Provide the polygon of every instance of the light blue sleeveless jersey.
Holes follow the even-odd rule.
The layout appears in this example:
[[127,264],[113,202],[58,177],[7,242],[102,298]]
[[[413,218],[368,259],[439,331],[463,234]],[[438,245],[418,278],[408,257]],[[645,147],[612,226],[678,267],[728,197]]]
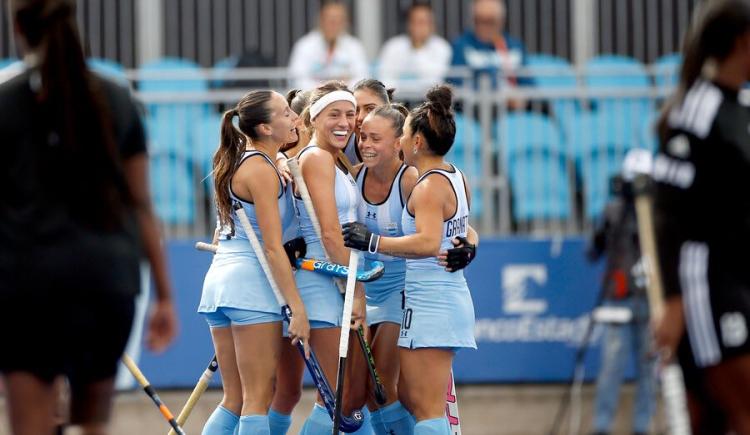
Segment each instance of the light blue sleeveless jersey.
[[[406,259],[405,301],[399,341],[399,347],[413,348],[434,347],[456,349],[467,347],[476,348],[473,332],[475,319],[472,299],[462,270],[451,273],[438,264],[436,257],[421,259]],[[444,221],[442,232],[441,251],[454,247],[451,240],[458,236],[466,236],[468,232],[469,218],[469,207],[463,174],[453,165],[452,171],[437,169],[426,172],[418,179],[417,184],[429,176],[444,176],[449,180],[457,199],[457,209],[455,215]],[[407,205],[403,211],[402,224],[405,236],[416,233],[415,218],[409,213]]]
[[[332,278],[313,272],[302,270],[298,270],[296,274],[296,282],[307,313],[308,318],[311,322],[311,328],[323,328],[340,326],[343,307],[343,299]],[[356,221],[359,198],[356,183],[350,174],[346,173],[336,166],[335,170],[334,189],[338,217],[341,224]],[[301,233],[307,245],[307,258],[325,259],[325,254],[320,240],[315,231],[302,199],[295,196],[294,201],[300,226]],[[311,144],[298,154],[298,158],[315,145]]]
[[[219,247],[205,278],[198,312],[205,313],[215,312],[220,307],[240,309],[268,313],[280,314],[280,308],[262,268],[234,209],[231,213],[234,231],[228,225],[220,230]],[[291,189],[283,187],[280,175],[277,170],[280,191],[278,201],[282,232],[294,234],[293,227],[296,223]],[[230,196],[233,202],[241,203],[258,239],[263,243],[262,235],[258,226],[254,204],[243,200],[233,193],[230,186]],[[275,169],[275,164],[264,154],[258,151],[249,151],[244,153],[241,161],[260,155]],[[279,314],[278,320],[282,320]]]
[[[385,274],[377,280],[365,284],[367,303],[367,324],[371,325],[384,322],[400,323],[402,316],[402,292],[404,288],[406,264],[405,259],[381,254],[365,252],[364,256],[367,261],[382,261],[385,266]],[[404,205],[401,189],[401,179],[408,166],[402,165],[392,182],[388,196],[383,202],[375,204],[367,200],[364,188],[368,170],[362,166],[357,178],[358,187],[362,197],[358,211],[358,221],[365,224],[369,230],[376,234],[391,237],[398,237],[403,235],[401,219]]]

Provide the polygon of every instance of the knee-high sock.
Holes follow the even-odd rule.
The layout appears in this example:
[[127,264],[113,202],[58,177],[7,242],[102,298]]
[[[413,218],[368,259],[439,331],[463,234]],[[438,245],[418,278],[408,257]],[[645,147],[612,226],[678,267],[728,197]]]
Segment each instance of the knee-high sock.
[[300,435],[331,435],[333,423],[325,408],[315,402],[311,413],[306,420],[300,433]]
[[202,435],[233,435],[239,422],[239,416],[233,413],[224,407],[219,405],[210,416],[203,429]]
[[356,431],[352,434],[361,435],[375,435],[375,432],[373,430],[372,419],[370,411],[366,407],[362,408],[363,418],[363,423],[361,427]]
[[416,422],[414,418],[403,406],[399,400],[385,407],[371,412],[371,417],[373,431],[377,435],[410,435],[414,434],[414,429]]
[[271,435],[286,435],[288,430],[291,425],[292,420],[291,415],[283,414],[274,410],[275,409],[270,409],[268,414],[270,431]]
[[247,415],[245,416],[241,416],[240,419],[238,435],[270,435],[268,415]]
[[450,429],[448,421],[445,417],[435,418],[436,419],[423,420],[416,423],[414,431],[414,435],[450,435]]

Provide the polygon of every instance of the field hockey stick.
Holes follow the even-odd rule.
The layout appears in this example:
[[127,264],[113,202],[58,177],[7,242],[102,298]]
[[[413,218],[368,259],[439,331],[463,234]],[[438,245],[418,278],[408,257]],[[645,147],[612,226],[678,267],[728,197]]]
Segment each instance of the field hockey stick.
[[461,430],[459,412],[457,398],[457,394],[454,379],[453,371],[451,368],[446,397],[446,414],[450,427],[452,435],[461,435]]
[[[639,238],[643,263],[648,277],[647,284],[647,294],[652,318],[661,318],[664,311],[664,296],[658,259],[653,218],[652,200],[650,195],[651,179],[648,175],[640,174],[634,179],[633,183]],[[687,402],[682,371],[680,366],[671,359],[661,368],[660,373],[666,417],[669,433],[673,435],[691,435],[690,421],[687,411]]]
[[[289,159],[287,163],[299,193],[316,234],[321,241],[321,245],[327,260],[330,261],[330,257],[327,252],[321,238],[321,228],[315,212],[314,206],[299,166],[298,160],[296,159]],[[380,392],[381,397],[376,397],[376,402],[380,405],[386,404],[387,398],[385,389],[377,373],[374,358],[370,347],[364,337],[364,329],[362,325],[357,329],[358,339],[359,343],[364,355],[372,381],[375,386],[375,392]],[[341,291],[341,286],[339,281],[335,280],[337,285]]]
[[127,354],[123,354],[122,361],[149,397],[159,409],[161,413],[178,435],[185,435],[184,431],[175,419],[171,412],[163,402],[149,382],[132,359]]
[[[296,261],[296,268],[298,269],[310,271],[337,278],[346,278],[348,274],[348,267],[322,260],[311,258],[298,258]],[[369,262],[369,267],[357,271],[357,281],[364,282],[369,282],[374,281],[382,277],[385,271],[384,263],[379,261]],[[197,250],[216,253],[219,245],[210,244],[203,242],[197,242],[195,246]]]
[[334,435],[338,435],[341,422],[342,407],[345,378],[345,371],[350,333],[350,328],[356,279],[356,271],[359,259],[359,251],[351,249],[350,253],[347,279],[342,318],[341,330],[339,346],[339,355],[336,394],[335,410],[332,433]]
[[[290,324],[293,313],[284,298],[273,276],[261,245],[241,204],[235,203],[234,208],[242,226],[271,287],[277,301],[281,307],[281,311],[285,321]],[[306,358],[304,344],[300,339],[296,345],[315,383],[330,417],[334,419],[338,415],[332,390],[322,370],[314,351],[310,348],[310,359]],[[341,416],[341,430],[347,433],[354,432],[360,428],[364,420],[363,415],[360,410],[355,410],[351,416]]]
[[[209,385],[209,383],[218,368],[218,364],[216,355],[214,355],[211,361],[200,377],[197,383],[179,414],[176,420],[180,426],[184,425],[196,404]],[[176,435],[175,429],[171,429],[167,435]]]

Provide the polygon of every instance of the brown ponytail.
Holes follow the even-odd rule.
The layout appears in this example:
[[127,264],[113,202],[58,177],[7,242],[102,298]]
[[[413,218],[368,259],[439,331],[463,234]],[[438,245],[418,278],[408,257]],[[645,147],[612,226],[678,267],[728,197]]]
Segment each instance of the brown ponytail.
[[[240,101],[236,107],[224,113],[221,126],[221,139],[219,147],[213,157],[213,168],[216,202],[220,225],[228,225],[233,228],[231,217],[232,202],[229,194],[230,190],[231,179],[239,164],[248,144],[248,138],[253,139],[259,138],[255,127],[263,123],[269,123],[271,119],[271,111],[269,104],[274,92],[266,90],[248,92]],[[239,130],[232,125],[235,117],[239,118]]]

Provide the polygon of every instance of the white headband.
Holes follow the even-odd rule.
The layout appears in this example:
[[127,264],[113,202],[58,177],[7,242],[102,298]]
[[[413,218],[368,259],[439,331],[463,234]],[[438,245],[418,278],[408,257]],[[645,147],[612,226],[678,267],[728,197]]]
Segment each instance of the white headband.
[[354,97],[349,91],[337,90],[327,94],[311,105],[310,110],[311,119],[314,120],[326,107],[335,102],[342,101],[346,101],[351,103],[356,110],[357,103]]

